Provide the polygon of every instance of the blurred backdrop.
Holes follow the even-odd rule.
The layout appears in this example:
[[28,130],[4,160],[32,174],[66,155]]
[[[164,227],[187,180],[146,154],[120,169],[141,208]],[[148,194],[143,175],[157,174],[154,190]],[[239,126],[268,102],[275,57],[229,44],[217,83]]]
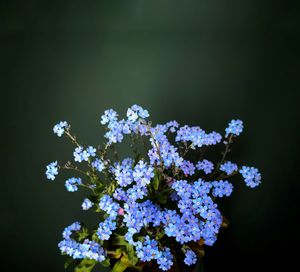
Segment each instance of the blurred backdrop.
[[62,229],[74,221],[96,219],[79,209],[85,193],[79,192],[72,194],[64,191],[64,173],[53,184],[45,179],[45,165],[56,159],[63,161],[71,158],[72,145],[52,134],[52,127],[57,121],[67,120],[83,143],[95,145],[103,140],[102,135],[104,131],[99,122],[100,116],[105,109],[112,108],[124,113],[134,102],[148,109],[154,122],[164,122],[175,119],[181,123],[199,125],[205,129],[223,131],[231,118],[239,118],[245,121],[245,131],[236,144],[232,156],[241,162],[258,167],[263,174],[263,185],[252,191],[239,183],[232,198],[222,204],[231,225],[229,229],[222,231],[216,245],[206,250],[205,271],[270,271],[287,271],[296,262],[299,224],[299,179],[298,175],[299,167],[299,34],[300,8],[299,1],[282,0],[264,1],[213,0],[205,1],[154,0],[150,1],[0,1],[0,70],[2,125],[1,215],[0,226],[2,255],[1,270],[8,271],[55,272],[63,271],[64,260],[57,248]]

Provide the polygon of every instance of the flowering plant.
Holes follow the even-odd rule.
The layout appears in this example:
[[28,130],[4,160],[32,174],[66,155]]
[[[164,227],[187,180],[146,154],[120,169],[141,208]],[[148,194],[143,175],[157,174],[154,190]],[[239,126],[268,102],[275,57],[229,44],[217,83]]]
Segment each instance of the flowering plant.
[[[60,170],[66,169],[75,171],[78,175],[65,181],[66,190],[73,193],[80,187],[90,190],[90,194],[83,200],[82,209],[96,212],[99,220],[95,228],[88,228],[77,221],[63,230],[63,239],[58,245],[62,253],[71,257],[67,264],[74,262],[76,272],[86,272],[96,270],[98,264],[111,268],[111,272],[117,272],[133,270],[140,271],[187,271],[195,265],[198,257],[202,257],[204,253],[204,245],[213,246],[221,227],[227,225],[227,221],[220,211],[216,202],[217,198],[231,195],[234,186],[227,179],[237,174],[241,174],[247,186],[253,188],[261,183],[261,175],[255,167],[241,166],[225,160],[233,140],[243,132],[243,121],[233,119],[226,128],[223,142],[225,149],[219,162],[215,164],[203,157],[207,147],[222,143],[222,135],[216,132],[208,133],[199,127],[181,126],[175,121],[154,126],[147,120],[149,112],[136,104],[127,110],[127,118],[119,120],[117,112],[111,109],[105,111],[101,118],[101,124],[105,125],[107,130],[104,136],[107,140],[103,147],[83,146],[72,133],[70,125],[66,122],[61,122],[54,126],[53,131],[59,137],[66,135],[76,146],[73,154],[74,161],[59,165],[57,161],[48,164],[46,171],[47,178],[53,181]],[[114,145],[123,141],[124,135],[129,135],[134,156],[120,161]],[[87,163],[80,168],[82,163]]]

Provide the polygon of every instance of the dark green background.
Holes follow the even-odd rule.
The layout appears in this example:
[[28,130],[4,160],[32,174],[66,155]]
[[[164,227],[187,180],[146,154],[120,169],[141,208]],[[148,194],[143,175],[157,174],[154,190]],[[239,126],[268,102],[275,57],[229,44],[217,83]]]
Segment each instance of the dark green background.
[[116,1],[0,1],[1,102],[2,130],[1,213],[1,264],[1,271],[23,271],[29,266],[31,272],[63,271],[63,259],[56,248],[63,228],[75,220],[92,219],[79,209],[84,193],[67,193],[63,187],[64,174],[52,184],[44,177],[45,165],[56,159],[63,161],[71,157],[72,145],[52,135],[52,127],[59,120],[68,120],[76,133],[84,143],[95,144],[102,141],[103,128],[99,124],[100,113],[111,107],[123,112],[135,102],[150,110],[153,122],[165,122],[174,118],[181,123],[197,124],[206,129],[222,131],[231,118],[242,118],[245,123],[245,131],[236,146],[234,158],[243,163],[257,166],[263,174],[263,183],[258,189],[250,190],[241,184],[237,186],[237,190],[224,206],[232,227],[222,232],[214,248],[208,250],[205,261],[206,271],[272,271],[288,271],[297,258],[296,245],[299,240],[299,209],[297,205],[299,194],[299,118],[299,34],[300,7],[297,1],[278,0],[268,1],[211,0],[207,1],[124,0]]

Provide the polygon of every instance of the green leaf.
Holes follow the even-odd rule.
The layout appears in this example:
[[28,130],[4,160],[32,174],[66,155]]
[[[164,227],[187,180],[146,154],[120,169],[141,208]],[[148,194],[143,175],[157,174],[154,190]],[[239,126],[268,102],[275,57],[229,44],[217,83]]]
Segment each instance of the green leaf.
[[98,262],[94,260],[85,259],[81,261],[75,268],[74,272],[91,272],[96,264]]
[[126,247],[126,253],[128,254],[127,258],[128,256],[128,260],[129,266],[135,266],[138,261],[138,259],[135,254],[135,252],[133,246],[128,243]]
[[122,272],[126,270],[128,266],[126,263],[122,262],[122,259],[120,260],[117,262],[116,262],[111,271],[112,272]]
[[105,267],[109,267],[111,264],[110,263],[110,259],[105,259],[102,263],[101,261],[101,265]]
[[75,260],[73,258],[69,258],[65,261],[64,265],[64,269],[66,269],[73,263],[75,263]]
[[134,267],[137,262],[137,258],[135,256],[136,261],[134,261],[134,264],[127,254],[124,254],[120,260],[115,264],[111,272],[121,272],[125,271],[128,267]]
[[126,246],[128,243],[125,239],[123,235],[115,234],[114,235],[112,240],[112,244],[115,246]]
[[91,183],[96,184],[94,183],[99,183],[99,177],[96,175],[92,173],[89,174]]
[[107,189],[107,193],[110,195],[112,195],[115,190],[115,186],[116,188],[115,183],[113,180],[108,186]]
[[154,177],[153,182],[153,186],[154,190],[156,190],[157,191],[159,187],[159,182],[160,184],[159,179],[160,178]]
[[112,251],[107,251],[107,255],[108,253],[111,257],[112,258],[119,259],[121,257],[124,250],[120,249],[122,248],[117,248],[116,250]]
[[94,190],[95,194],[100,195],[103,191],[105,187],[102,183],[98,183],[95,189]]
[[87,228],[83,228],[76,234],[78,235],[78,239],[79,241],[83,241],[85,239],[89,236],[89,233]]
[[158,171],[155,171],[155,175],[153,181],[153,187],[155,191],[157,191],[159,187],[160,181],[160,175]]
[[161,231],[156,234],[156,240],[159,240],[164,237],[165,233],[164,230]]
[[131,267],[135,266],[138,261],[138,259],[136,256],[133,246],[126,241],[123,235],[115,234],[113,237],[112,242],[113,246],[115,246],[119,248],[115,251],[119,253],[122,252],[123,252],[123,256],[121,259],[123,263],[126,262],[127,266]]

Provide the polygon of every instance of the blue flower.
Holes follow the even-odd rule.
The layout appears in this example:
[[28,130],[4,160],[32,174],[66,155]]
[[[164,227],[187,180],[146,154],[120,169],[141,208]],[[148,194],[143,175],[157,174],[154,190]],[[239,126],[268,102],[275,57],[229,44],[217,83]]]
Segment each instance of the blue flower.
[[101,117],[101,124],[105,125],[105,124],[116,121],[117,120],[117,116],[118,116],[117,112],[111,109],[108,110],[107,109]]
[[231,120],[231,122],[227,125],[229,126],[225,129],[226,135],[224,136],[228,137],[229,134],[234,134],[232,135],[239,136],[241,132],[242,134],[243,128],[243,122],[240,120]]
[[53,162],[46,166],[46,175],[47,179],[54,181],[52,180],[54,180],[56,175],[58,174],[58,170],[57,161]]
[[134,181],[140,186],[145,186],[149,184],[152,177],[153,178],[154,176],[154,170],[152,166],[147,166],[147,165],[144,161],[140,160],[136,165],[132,174]]
[[173,256],[169,248],[165,248],[164,250],[159,252],[159,257],[156,259],[157,263],[158,264],[160,269],[164,271],[167,271],[172,267],[173,263]]
[[194,174],[195,172],[195,168],[194,164],[189,161],[185,160],[184,160],[180,167],[182,171],[183,171],[186,176],[190,175],[190,176]]
[[[105,171],[105,182],[101,193],[95,190],[100,184],[93,183],[85,186],[94,191],[99,199],[97,210],[101,215],[98,228],[92,230],[87,237],[97,240],[81,239],[81,233],[88,230],[82,228],[77,221],[63,231],[63,240],[58,244],[62,253],[71,257],[76,260],[87,259],[103,262],[106,258],[106,252],[103,247],[107,247],[107,241],[116,230],[133,247],[135,254],[141,262],[156,261],[161,270],[168,271],[173,266],[174,257],[166,246],[169,240],[177,243],[177,247],[181,247],[184,255],[179,258],[187,265],[191,266],[197,262],[197,257],[194,251],[188,248],[188,244],[203,239],[205,244],[210,246],[214,244],[222,224],[223,218],[216,202],[217,197],[229,196],[233,190],[233,185],[227,181],[221,180],[209,181],[209,174],[214,173],[214,163],[204,159],[198,162],[186,160],[194,158],[192,150],[221,143],[222,135],[216,132],[208,132],[197,126],[180,126],[176,121],[172,121],[154,126],[145,120],[149,115],[148,111],[135,104],[127,110],[125,119],[119,119],[117,112],[111,109],[105,111],[101,118],[101,124],[105,125],[106,148],[113,144],[122,142],[129,133],[135,140],[142,136],[148,140],[144,145],[150,144],[146,157],[141,154],[132,159],[128,158],[118,162],[113,161],[111,154],[105,153],[100,153],[101,157],[96,156],[97,150],[92,146],[77,146],[73,153],[75,162],[89,162],[83,170],[89,175]],[[220,177],[230,175],[238,171],[244,178],[247,186],[255,188],[261,181],[261,176],[256,168],[243,166],[239,171],[236,163],[228,161],[221,164],[218,170],[223,171]],[[243,122],[239,120],[232,120],[226,129],[226,138],[240,135],[243,130]],[[68,135],[70,127],[67,122],[60,122],[52,129],[60,138],[64,133]],[[83,181],[79,178],[72,178],[66,180],[65,185],[68,191],[75,192]],[[48,179],[54,180],[58,172],[57,162],[52,162],[47,166],[46,175]],[[150,185],[156,171],[160,171],[161,192],[156,192]],[[87,210],[94,206],[94,202],[85,197],[81,205],[83,210]],[[157,194],[164,194],[168,202],[164,205]],[[109,186],[110,180],[116,186]],[[197,175],[197,179],[191,179],[193,175]],[[188,150],[190,156],[184,156]],[[205,176],[206,181],[198,176]],[[135,143],[140,146],[140,141]]]
[[227,181],[219,180],[221,181],[216,181],[212,182],[213,187],[214,187],[213,191],[213,195],[216,197],[230,196],[233,190],[233,185]]
[[112,198],[108,195],[103,195],[99,202],[99,208],[104,211],[108,214],[110,218],[114,220],[118,215],[118,210],[120,209],[120,205],[118,203],[114,202]]
[[82,162],[82,157],[83,147],[80,146],[80,147],[75,148],[75,151],[73,153],[74,157],[74,161],[81,162]]
[[95,260],[99,262],[103,262],[105,260],[106,254],[103,248],[99,244],[94,241],[90,241],[89,239],[85,239],[83,243],[79,243],[72,239],[71,236],[74,231],[76,232],[80,230],[81,228],[80,223],[76,222],[64,229],[63,236],[64,240],[61,241],[58,245],[62,253],[67,255],[73,258],[74,259],[90,259]]
[[90,209],[93,205],[93,203],[87,198],[85,198],[81,206],[83,210],[86,210]]
[[108,127],[109,129],[110,130],[105,133],[104,137],[108,139],[108,143],[109,145],[113,143],[122,142],[123,138],[124,138],[123,133],[123,126],[122,122],[114,121],[108,124],[110,125]]
[[139,116],[138,116],[137,112],[133,111],[130,107],[127,111],[127,116],[129,121],[134,122],[138,119]]
[[127,193],[123,190],[120,188],[118,188],[114,191],[113,196],[114,198],[119,201],[127,201],[128,197],[127,198]]
[[72,192],[74,192],[78,190],[78,189],[77,185],[81,185],[82,183],[82,182],[81,178],[75,178],[73,177],[65,181],[65,186],[67,189],[67,191]]
[[137,256],[140,260],[145,262],[150,261],[153,259],[157,259],[159,256],[159,252],[158,245],[157,241],[149,238],[149,236],[146,236],[145,239],[146,240],[142,243],[138,243],[136,247],[136,252]]
[[257,168],[251,167],[243,166],[241,170],[238,171],[242,174],[242,175],[244,179],[247,186],[253,188],[257,186],[261,183],[261,175],[258,170]]
[[189,266],[195,264],[197,261],[197,257],[195,253],[191,250],[187,250],[185,254],[185,258],[184,260],[185,264]]
[[73,231],[78,231],[82,228],[81,227],[79,222],[75,222],[73,223],[69,226],[64,229],[63,234],[63,238],[66,239],[70,239],[70,237]]
[[60,122],[53,127],[53,131],[56,135],[57,134],[58,137],[60,137],[64,134],[65,130],[65,129],[69,127],[68,123],[66,121],[62,121]]
[[103,171],[105,167],[104,164],[100,159],[96,158],[95,161],[94,161],[91,163],[92,167],[96,169],[97,171],[101,172]]
[[132,107],[128,109],[127,114],[128,119],[129,117],[129,116],[133,117],[134,121],[139,117],[143,119],[149,117],[149,112],[141,107],[142,106],[134,105]]
[[198,170],[202,170],[206,173],[204,174],[209,174],[213,172],[214,167],[213,163],[209,161],[204,159],[203,161],[199,161],[196,165],[196,167]]
[[238,168],[237,164],[233,163],[229,161],[225,163],[220,166],[220,170],[224,172],[228,175],[229,175],[238,170]]
[[132,171],[133,173],[132,167],[133,161],[130,159],[124,159],[121,164],[116,164],[112,171],[116,178],[116,180],[120,186],[125,187],[129,185],[133,182],[133,178]]
[[100,240],[104,241],[109,239],[112,233],[116,228],[116,222],[114,222],[109,216],[106,220],[100,223],[97,232],[97,234]]
[[75,161],[77,162],[88,161],[88,160],[91,155],[91,154],[95,155],[95,151],[93,147],[89,147],[88,149],[84,150],[82,146],[80,146],[74,149],[76,150],[73,152],[74,160]]
[[86,150],[86,152],[90,155],[88,156],[95,157],[96,155],[96,148],[95,148],[91,146],[89,146]]
[[195,127],[190,127],[186,125],[186,126],[181,127],[177,132],[177,134],[175,139],[178,143],[178,141],[191,142],[194,148],[195,147],[200,147],[205,146],[214,145],[220,142],[221,142],[222,136],[218,133],[215,132],[207,133],[199,127],[193,126]]

